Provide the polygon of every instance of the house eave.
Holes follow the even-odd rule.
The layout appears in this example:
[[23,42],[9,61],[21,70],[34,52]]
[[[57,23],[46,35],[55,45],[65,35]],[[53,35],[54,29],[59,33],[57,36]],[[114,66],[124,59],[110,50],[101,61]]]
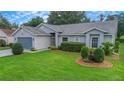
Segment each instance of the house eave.
[[47,35],[44,34],[35,34],[35,36],[52,36],[50,35],[45,34]]
[[104,34],[104,36],[112,36],[112,34]]
[[83,36],[81,35],[86,36],[83,34],[60,34],[60,36]]

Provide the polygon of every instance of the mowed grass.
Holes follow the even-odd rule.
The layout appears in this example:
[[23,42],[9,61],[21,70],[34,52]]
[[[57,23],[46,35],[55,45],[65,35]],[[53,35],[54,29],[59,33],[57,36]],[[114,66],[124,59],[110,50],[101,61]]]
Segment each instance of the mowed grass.
[[60,51],[50,51],[52,50],[47,51],[34,53],[30,54],[28,53],[16,56],[12,56],[0,58],[0,80],[124,80],[124,45],[121,44],[120,49],[120,61],[116,61],[111,59],[112,58],[107,58],[106,60],[113,63],[113,67],[111,68],[100,68],[84,67],[77,64],[76,64],[75,60],[81,55],[78,53],[71,53]]

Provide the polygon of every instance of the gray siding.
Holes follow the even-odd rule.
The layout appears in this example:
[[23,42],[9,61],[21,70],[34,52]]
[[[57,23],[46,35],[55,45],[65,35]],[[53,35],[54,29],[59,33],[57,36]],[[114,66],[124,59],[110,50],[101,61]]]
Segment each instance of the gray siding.
[[113,42],[112,35],[105,35],[104,38],[104,42]]
[[50,36],[39,36],[34,38],[36,39],[34,40],[35,42],[35,49],[48,49],[46,48],[50,47]]
[[59,44],[60,46],[63,41],[62,40],[63,37],[68,37],[68,42],[78,42],[85,43],[85,36],[83,35],[71,35],[73,36],[69,35],[65,35],[63,36],[59,36]]
[[2,39],[6,41],[7,42],[8,42],[7,37],[7,36],[3,31],[2,32],[0,28],[0,39]]
[[[86,46],[88,47],[92,47],[92,39],[93,35],[98,35],[97,38],[98,36],[98,46],[101,46],[101,43],[105,42],[104,41],[104,33],[100,31],[96,30],[92,30],[86,33]],[[95,37],[97,36],[93,36]]]

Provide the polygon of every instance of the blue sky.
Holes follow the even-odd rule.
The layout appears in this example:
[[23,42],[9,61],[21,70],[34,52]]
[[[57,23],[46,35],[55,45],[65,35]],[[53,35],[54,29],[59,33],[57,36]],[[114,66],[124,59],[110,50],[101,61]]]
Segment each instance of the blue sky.
[[[38,16],[43,17],[43,18],[46,23],[49,13],[51,12],[47,11],[1,11],[0,13],[6,17],[11,23],[15,23],[14,22],[20,25],[20,24],[24,23],[28,21],[34,17]],[[98,20],[98,16],[101,14],[103,14],[107,16],[107,15],[112,14],[117,14],[122,12],[120,11],[87,11],[86,14],[91,20]]]

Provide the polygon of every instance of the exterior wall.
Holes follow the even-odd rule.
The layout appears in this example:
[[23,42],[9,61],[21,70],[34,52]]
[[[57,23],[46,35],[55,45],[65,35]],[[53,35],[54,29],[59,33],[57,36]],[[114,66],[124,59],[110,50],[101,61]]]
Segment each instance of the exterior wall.
[[9,36],[7,37],[8,43],[13,43],[14,41],[14,37],[13,36]]
[[112,40],[112,35],[104,35],[104,42],[110,42],[114,43],[113,38]]
[[[68,42],[78,42],[85,43],[87,47],[92,47],[92,37],[98,37],[98,47],[100,47],[101,46],[104,41],[105,43],[105,40],[108,39],[110,40],[110,39],[105,37],[104,39],[104,33],[100,31],[96,30],[93,30],[88,32],[84,35],[59,35],[58,42],[59,40],[59,45],[61,45],[62,41],[62,37],[68,37]],[[113,41],[109,41],[111,42]],[[112,38],[112,40],[113,40],[113,39]],[[106,39],[105,39],[105,38],[106,38]]]
[[83,35],[66,35],[60,36],[60,34],[58,39],[59,43],[58,45],[61,45],[62,41],[63,43],[62,38],[64,37],[68,37],[68,42],[78,42],[85,43],[85,36]]
[[36,50],[41,49],[48,48],[50,45],[50,36],[34,36],[28,32],[27,32],[22,29],[21,30],[16,33],[15,32],[14,38],[14,42],[17,42],[17,38],[20,37],[32,37],[32,44],[33,48],[38,49]]
[[50,47],[50,36],[39,36],[34,38],[34,43],[35,47],[33,48],[38,49],[45,49],[49,47]]
[[[21,29],[16,33],[14,35],[14,43],[18,42],[17,41],[17,38],[20,37],[32,37],[33,41],[34,40],[34,36],[28,32],[27,32],[22,29]],[[32,46],[35,47],[34,41],[33,43],[32,41]]]
[[0,39],[2,39],[6,41],[8,43],[7,39],[7,35],[2,31],[0,29]]
[[16,33],[15,32],[14,38],[14,42],[17,42],[17,37],[32,37],[33,39],[34,36],[27,32],[22,29],[21,30]]
[[100,31],[96,30],[92,30],[86,33],[86,46],[88,47],[92,47],[92,38],[93,36],[91,35],[99,35],[97,36],[98,38],[98,47],[100,47],[102,45],[100,44],[104,42],[104,33]]

